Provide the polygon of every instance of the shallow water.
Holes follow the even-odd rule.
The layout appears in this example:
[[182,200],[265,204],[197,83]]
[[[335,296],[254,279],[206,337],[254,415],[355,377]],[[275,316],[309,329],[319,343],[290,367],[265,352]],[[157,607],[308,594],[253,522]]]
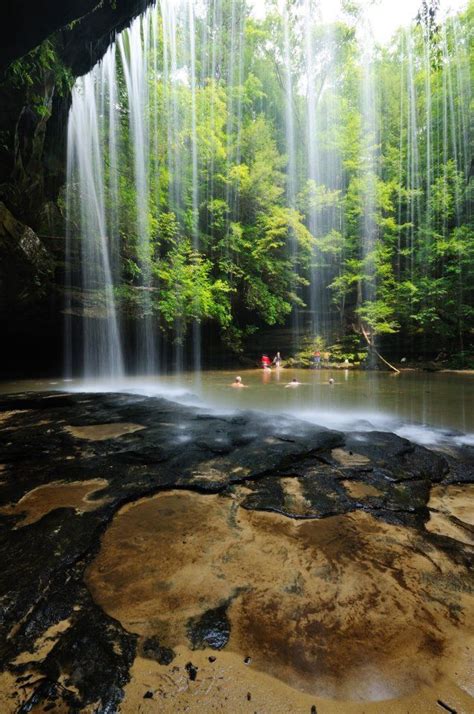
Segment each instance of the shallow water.
[[[235,499],[172,490],[125,506],[118,512],[102,538],[100,551],[86,571],[85,580],[94,601],[127,630],[145,638],[154,637],[173,649],[189,646],[190,630],[201,622],[213,622],[212,637],[221,636],[227,651],[238,655],[241,662],[251,653],[252,668],[267,673],[298,691],[338,700],[378,701],[403,697],[415,692],[421,684],[432,685],[445,673],[461,685],[469,669],[468,632],[450,613],[469,611],[468,569],[451,561],[443,551],[432,546],[427,557],[424,544],[416,530],[384,523],[361,511],[322,519],[292,520],[280,514],[235,509]],[[214,617],[225,602],[224,628]],[[198,711],[232,711],[206,705]]]
[[[462,443],[474,444],[474,374],[447,372],[430,373],[407,371],[397,376],[387,373],[344,370],[303,370],[281,369],[266,373],[259,370],[240,371],[246,389],[234,389],[229,387],[238,372],[224,370],[153,377],[131,377],[119,382],[47,380],[13,381],[0,383],[0,393],[49,390],[120,391],[167,397],[185,403],[198,403],[221,410],[256,409],[273,414],[286,413],[332,428],[347,429],[373,429],[390,430],[420,443],[428,444],[446,440]],[[296,388],[284,388],[295,376],[302,383]],[[328,382],[331,377],[336,381],[332,386]]]

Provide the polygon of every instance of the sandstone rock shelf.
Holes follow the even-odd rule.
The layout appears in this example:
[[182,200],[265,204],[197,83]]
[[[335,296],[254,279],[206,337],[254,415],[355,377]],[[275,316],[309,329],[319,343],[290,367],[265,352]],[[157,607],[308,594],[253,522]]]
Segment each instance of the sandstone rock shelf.
[[471,577],[472,521],[468,498],[474,473],[474,449],[467,447],[443,454],[426,449],[386,432],[344,434],[279,415],[272,420],[256,412],[217,413],[160,399],[118,394],[43,393],[7,396],[0,402],[0,525],[2,618],[0,699],[2,712],[41,711],[223,711],[372,712],[439,711],[438,699],[458,712],[468,711],[469,637],[472,631]]

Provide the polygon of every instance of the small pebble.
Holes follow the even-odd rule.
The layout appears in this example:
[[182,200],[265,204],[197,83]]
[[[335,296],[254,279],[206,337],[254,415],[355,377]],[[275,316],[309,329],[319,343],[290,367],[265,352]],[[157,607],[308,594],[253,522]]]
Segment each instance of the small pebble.
[[144,694],[143,698],[146,699],[152,699],[153,697],[153,693],[152,691],[148,691]]
[[249,691],[247,694],[247,700],[250,701],[251,701],[251,694]]
[[208,658],[209,662],[211,662],[212,663],[216,661],[216,657],[214,656],[209,656]]
[[315,705],[312,705],[311,710],[311,714],[317,714],[317,710]]
[[195,681],[196,680],[198,668],[190,662],[188,662],[185,666],[185,668],[191,681]]
[[251,662],[251,657],[248,656],[244,658],[244,663],[246,664],[250,664]]

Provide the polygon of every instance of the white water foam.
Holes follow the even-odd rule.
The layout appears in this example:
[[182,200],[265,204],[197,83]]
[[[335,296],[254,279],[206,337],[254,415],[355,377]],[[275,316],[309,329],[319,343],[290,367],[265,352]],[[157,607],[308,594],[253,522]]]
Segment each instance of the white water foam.
[[[391,432],[412,442],[428,447],[440,446],[449,444],[459,446],[474,446],[474,433],[464,433],[427,424],[405,421],[388,413],[372,410],[347,410],[335,408],[327,411],[306,409],[298,407],[290,408],[286,405],[280,412],[263,404],[249,406],[250,410],[262,412],[271,419],[282,420],[290,416],[326,428],[348,432],[358,432],[357,439],[364,440],[363,433],[373,431]],[[220,415],[230,415],[238,413],[241,409],[229,404],[225,406],[209,397],[205,398],[191,391],[186,385],[176,384],[171,385],[158,379],[153,381],[123,378],[119,380],[92,380],[73,382],[63,380],[68,383],[67,390],[73,392],[98,393],[119,393],[149,397],[163,398],[185,406],[197,406]]]

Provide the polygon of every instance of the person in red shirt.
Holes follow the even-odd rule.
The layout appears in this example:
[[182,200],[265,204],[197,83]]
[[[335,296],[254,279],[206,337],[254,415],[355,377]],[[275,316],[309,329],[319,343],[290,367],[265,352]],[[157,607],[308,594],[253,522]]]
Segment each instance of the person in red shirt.
[[263,354],[261,358],[261,364],[263,369],[270,369],[271,367],[271,361],[269,357],[265,354]]

